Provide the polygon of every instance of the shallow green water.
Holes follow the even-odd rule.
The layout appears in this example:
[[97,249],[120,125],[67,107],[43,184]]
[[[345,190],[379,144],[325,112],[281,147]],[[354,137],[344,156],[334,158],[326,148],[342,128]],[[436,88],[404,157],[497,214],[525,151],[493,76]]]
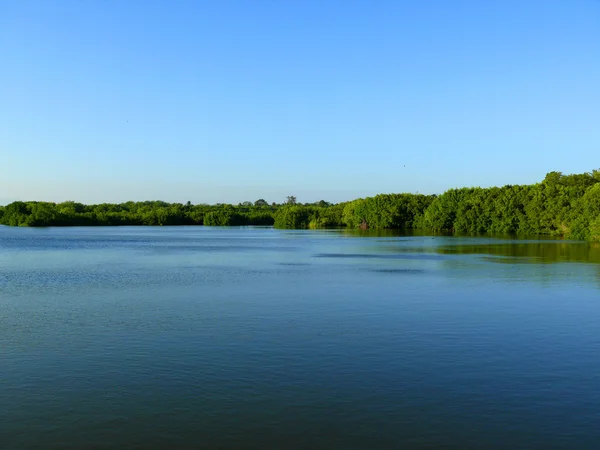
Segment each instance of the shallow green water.
[[0,448],[312,448],[600,448],[600,246],[566,241],[381,235],[338,231],[283,231],[266,228],[103,228],[17,229],[0,227]]

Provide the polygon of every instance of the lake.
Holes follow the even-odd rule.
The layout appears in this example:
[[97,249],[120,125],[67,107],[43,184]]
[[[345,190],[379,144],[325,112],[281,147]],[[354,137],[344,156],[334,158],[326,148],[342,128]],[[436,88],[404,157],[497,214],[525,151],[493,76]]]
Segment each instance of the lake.
[[0,449],[208,448],[213,449],[378,449],[423,448],[600,449],[600,246],[585,243],[554,240],[518,240],[477,237],[402,236],[389,233],[277,230],[271,228],[143,227],[20,229],[0,227]]

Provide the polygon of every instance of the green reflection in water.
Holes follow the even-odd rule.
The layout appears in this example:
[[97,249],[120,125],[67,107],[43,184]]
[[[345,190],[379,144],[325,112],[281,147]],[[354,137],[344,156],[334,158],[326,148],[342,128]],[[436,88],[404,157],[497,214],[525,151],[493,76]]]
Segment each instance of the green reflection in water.
[[[376,255],[385,259],[390,267],[388,273],[395,273],[396,265],[407,266],[411,260],[410,267],[423,265],[427,271],[445,273],[453,278],[465,279],[497,280],[503,283],[534,283],[552,288],[556,283],[573,282],[573,285],[590,282],[600,288],[600,243],[591,243],[583,241],[567,241],[556,237],[536,236],[525,238],[516,238],[512,236],[460,236],[451,234],[431,236],[430,234],[415,232],[404,233],[397,230],[338,230],[343,235],[349,237],[374,238],[377,243]],[[374,248],[366,243],[364,247],[365,256],[372,255]]]
[[[434,253],[444,255],[479,255],[491,262],[516,264],[521,263],[559,263],[568,262],[591,263],[600,263],[600,243],[593,243],[582,241],[568,241],[554,237],[542,236],[524,237],[479,235],[481,236],[463,236],[448,234],[433,235],[416,231],[403,232],[398,230],[350,230],[344,229],[335,231],[349,237],[364,237],[385,238],[380,242],[390,244],[390,238],[395,238],[405,245],[392,246],[386,245],[385,250],[397,253]],[[403,242],[402,237],[411,238]]]
[[485,255],[487,261],[502,263],[539,263],[543,264],[564,262],[600,263],[600,245],[581,242],[557,241],[548,241],[526,242],[511,241],[506,243],[488,243],[476,244],[472,243],[452,245],[445,245],[435,248],[436,252],[442,254],[477,255]]

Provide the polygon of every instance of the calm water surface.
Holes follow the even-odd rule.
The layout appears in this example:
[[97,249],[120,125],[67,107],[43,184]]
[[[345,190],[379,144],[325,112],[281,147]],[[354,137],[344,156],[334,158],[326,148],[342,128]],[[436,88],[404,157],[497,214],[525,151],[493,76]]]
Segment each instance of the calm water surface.
[[17,229],[0,227],[0,449],[211,448],[370,449],[423,448],[600,449],[600,246],[565,241],[377,235],[332,231],[282,231],[266,228],[116,228]]

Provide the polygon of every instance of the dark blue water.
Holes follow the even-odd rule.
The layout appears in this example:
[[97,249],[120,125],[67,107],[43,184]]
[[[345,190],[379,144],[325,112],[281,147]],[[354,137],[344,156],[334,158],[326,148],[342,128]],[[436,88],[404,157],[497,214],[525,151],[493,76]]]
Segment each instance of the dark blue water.
[[249,448],[364,449],[425,448],[600,449],[600,248],[581,242],[380,235],[330,231],[281,231],[265,228],[109,228],[19,229],[0,227],[0,449],[161,448]]

